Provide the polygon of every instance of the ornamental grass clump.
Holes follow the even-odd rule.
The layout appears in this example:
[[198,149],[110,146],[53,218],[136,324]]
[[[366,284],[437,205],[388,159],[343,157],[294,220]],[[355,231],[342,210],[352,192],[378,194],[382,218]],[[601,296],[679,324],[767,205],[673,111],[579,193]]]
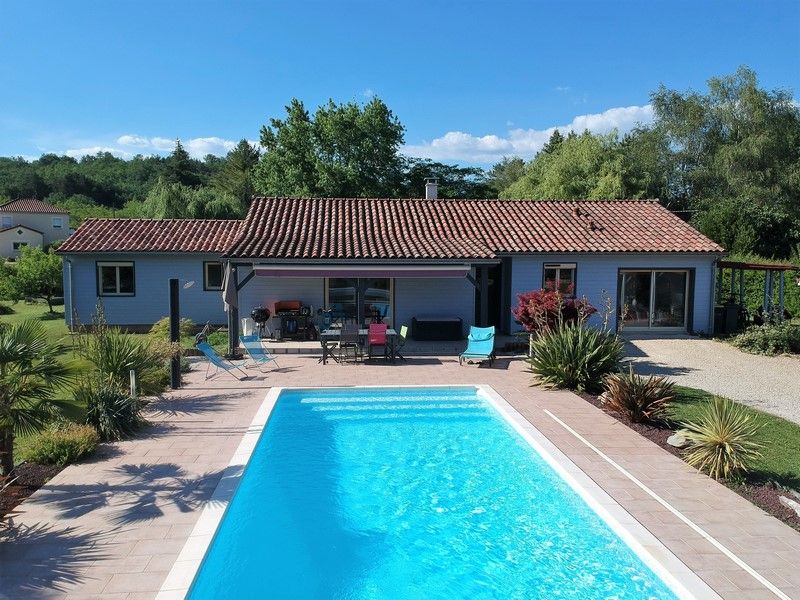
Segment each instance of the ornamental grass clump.
[[22,458],[27,461],[39,464],[51,464],[61,466],[67,465],[92,455],[96,450],[99,440],[99,435],[93,427],[64,421],[54,423],[43,431],[35,435],[29,440],[21,454]]
[[534,376],[534,384],[550,388],[563,388],[581,392],[593,393],[601,390],[604,377],[610,373],[617,371],[624,354],[622,341],[613,333],[606,330],[590,327],[579,321],[561,325],[543,332],[531,342],[529,364]]
[[653,376],[645,377],[635,373],[631,364],[627,372],[610,374],[605,377],[604,383],[606,390],[601,397],[607,408],[624,416],[634,423],[657,420],[663,417],[667,407],[674,397],[674,383],[669,381],[665,378]]
[[707,473],[715,479],[729,479],[733,476],[749,470],[755,460],[761,455],[760,450],[763,445],[757,441],[761,425],[745,407],[725,398],[715,397],[707,403],[703,412],[696,421],[683,423],[682,435],[690,444],[685,453],[685,458],[689,464]]

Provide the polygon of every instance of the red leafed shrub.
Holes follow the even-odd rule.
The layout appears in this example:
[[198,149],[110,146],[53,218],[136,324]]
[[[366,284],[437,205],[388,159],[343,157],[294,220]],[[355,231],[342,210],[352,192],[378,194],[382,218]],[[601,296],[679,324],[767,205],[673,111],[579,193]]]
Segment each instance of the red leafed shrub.
[[583,321],[598,310],[584,298],[571,298],[572,285],[563,293],[552,288],[536,290],[517,294],[518,303],[512,310],[513,315],[518,323],[529,333],[534,333],[551,329],[561,324]]

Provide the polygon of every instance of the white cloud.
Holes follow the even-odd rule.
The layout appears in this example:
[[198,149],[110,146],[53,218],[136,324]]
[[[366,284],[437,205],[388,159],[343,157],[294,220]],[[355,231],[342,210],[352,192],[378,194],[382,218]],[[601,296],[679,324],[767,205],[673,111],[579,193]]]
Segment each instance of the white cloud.
[[134,154],[121,149],[109,146],[96,145],[96,146],[83,147],[79,148],[71,148],[64,151],[63,154],[75,158],[80,158],[84,156],[95,155],[101,152],[108,152],[120,158],[131,158]]
[[499,161],[503,156],[514,155],[529,159],[541,149],[556,129],[565,134],[570,131],[580,133],[587,129],[594,133],[608,133],[615,129],[622,133],[629,131],[638,124],[645,124],[653,121],[653,111],[650,105],[611,108],[601,113],[576,116],[569,124],[553,126],[545,129],[510,129],[505,136],[491,135],[478,136],[459,131],[451,131],[429,142],[407,145],[403,149],[404,153],[411,156],[441,160],[464,161],[478,163],[489,163]]
[[366,98],[372,98],[376,93],[373,89],[369,88],[367,88],[362,91],[362,96]]
[[553,89],[555,89],[555,91],[563,93],[567,92],[571,90],[571,86],[557,86]]
[[203,138],[193,138],[186,141],[184,145],[188,153],[192,156],[197,158],[201,158],[209,154],[221,156],[226,154],[236,146],[236,142],[230,140],[226,140],[218,137],[207,137]]
[[150,145],[149,139],[143,136],[127,134],[117,138],[117,143],[124,146],[147,147]]

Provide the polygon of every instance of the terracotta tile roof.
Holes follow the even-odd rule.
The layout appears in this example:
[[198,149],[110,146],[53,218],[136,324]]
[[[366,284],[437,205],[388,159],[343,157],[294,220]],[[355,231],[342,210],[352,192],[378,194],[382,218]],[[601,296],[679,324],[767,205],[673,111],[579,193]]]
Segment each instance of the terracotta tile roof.
[[56,207],[46,202],[36,199],[15,199],[0,205],[0,212],[35,213],[62,214],[67,214],[67,211]]
[[596,201],[472,200],[255,198],[238,238],[225,255],[240,258],[339,259],[437,259],[491,258],[500,253],[639,252],[723,252],[722,248],[655,201],[629,200]]
[[117,253],[126,252],[195,252],[222,253],[232,244],[243,221],[237,220],[169,219],[162,220],[150,219],[110,219],[90,219],[83,223],[59,248],[58,253],[113,252]]

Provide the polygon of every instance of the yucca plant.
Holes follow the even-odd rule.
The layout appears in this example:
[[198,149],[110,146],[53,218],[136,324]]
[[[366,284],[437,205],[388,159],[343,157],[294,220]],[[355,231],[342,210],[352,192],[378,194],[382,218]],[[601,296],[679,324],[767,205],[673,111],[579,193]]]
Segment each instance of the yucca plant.
[[620,362],[624,354],[622,341],[612,332],[588,326],[581,322],[563,323],[555,328],[544,332],[531,343],[531,353],[529,364],[534,376],[534,384],[552,388],[564,388],[577,391],[595,392],[601,389],[604,376],[618,370]]
[[75,398],[78,403],[86,406],[86,423],[94,428],[103,441],[114,441],[129,438],[146,422],[140,414],[144,405],[140,399],[131,397],[110,379],[97,378],[80,385],[75,392]]
[[761,456],[760,449],[763,445],[756,441],[761,425],[745,407],[725,398],[713,397],[707,404],[697,421],[683,423],[683,428],[681,432],[690,444],[686,451],[685,458],[689,464],[707,473],[715,479],[728,479],[735,474],[748,471],[754,460]]
[[606,376],[604,382],[606,390],[602,397],[609,409],[625,416],[631,421],[635,423],[655,420],[663,416],[668,405],[674,397],[674,383],[669,381],[664,377],[651,376],[645,377],[635,373],[631,363],[628,372],[611,374]]

